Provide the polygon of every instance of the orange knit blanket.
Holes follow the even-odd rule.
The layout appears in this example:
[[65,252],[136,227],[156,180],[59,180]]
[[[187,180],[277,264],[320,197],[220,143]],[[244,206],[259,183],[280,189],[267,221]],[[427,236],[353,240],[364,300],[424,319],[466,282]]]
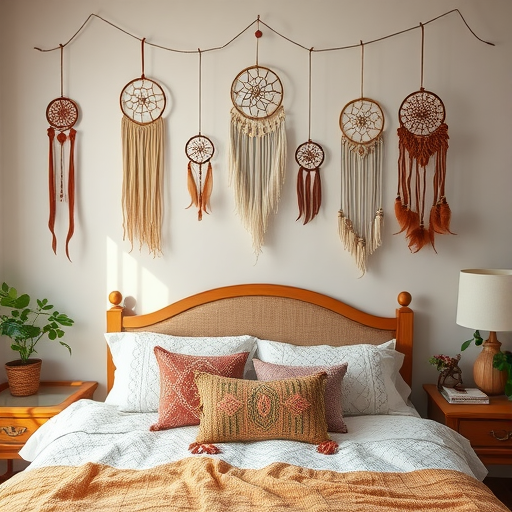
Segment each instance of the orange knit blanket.
[[91,463],[78,467],[55,467],[38,469],[18,474],[0,486],[0,499],[1,509],[9,512],[52,511],[72,512],[76,511],[99,512],[175,511],[246,512],[253,510],[260,512],[291,512],[296,511],[321,512],[388,512],[392,511],[509,512],[485,485],[466,475],[452,470],[422,470],[405,473],[352,472],[344,473],[311,470],[281,463],[276,463],[259,470],[241,470],[221,461],[206,457],[193,457],[147,470],[124,470]]

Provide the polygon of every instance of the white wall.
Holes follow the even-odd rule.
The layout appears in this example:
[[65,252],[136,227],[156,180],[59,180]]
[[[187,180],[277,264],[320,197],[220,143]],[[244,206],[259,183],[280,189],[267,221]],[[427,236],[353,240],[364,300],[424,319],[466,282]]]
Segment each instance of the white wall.
[[[41,343],[44,379],[89,379],[101,382],[97,397],[105,397],[105,314],[108,293],[115,288],[137,299],[137,312],[146,312],[207,288],[246,282],[271,282],[309,288],[335,297],[379,315],[393,315],[398,292],[410,290],[416,315],[413,398],[421,412],[425,412],[424,382],[434,382],[438,375],[426,360],[437,352],[454,354],[473,331],[454,324],[459,269],[473,267],[510,268],[512,264],[511,89],[512,4],[506,0],[438,0],[296,1],[191,0],[187,2],[108,0],[73,1],[1,0],[1,54],[0,107],[1,233],[0,278],[37,297],[46,297],[77,321],[66,340],[74,347],[71,359],[64,349]],[[231,82],[240,70],[255,63],[255,25],[224,50],[204,53],[202,132],[215,141],[213,213],[198,223],[195,212],[187,209],[185,142],[198,131],[198,54],[174,53],[146,46],[145,73],[166,86],[170,105],[166,113],[167,139],[163,257],[154,258],[123,241],[121,202],[122,175],[119,94],[126,83],[140,75],[140,42],[94,18],[64,51],[64,94],[78,102],[81,115],[78,123],[76,233],[70,244],[72,264],[65,258],[66,207],[59,207],[57,219],[58,251],[53,255],[48,225],[46,105],[60,94],[59,51],[41,53],[33,47],[52,48],[68,41],[92,12],[141,38],[163,46],[191,51],[223,45],[259,16],[267,25],[306,47],[324,48],[357,44],[417,25],[458,7],[475,33],[497,46],[482,44],[467,29],[458,15],[454,13],[426,26],[425,87],[439,95],[445,104],[450,138],[446,194],[452,210],[452,228],[458,235],[437,237],[437,255],[429,247],[411,255],[403,235],[392,236],[398,230],[393,211],[396,188],[398,108],[405,97],[420,87],[420,29],[365,47],[365,94],[381,103],[386,115],[384,187],[386,220],[383,246],[371,257],[367,274],[361,278],[349,254],[343,250],[336,228],[340,196],[340,133],[337,119],[343,106],[360,93],[360,49],[313,53],[312,138],[322,145],[327,156],[322,168],[324,196],[320,215],[306,227],[297,221],[295,148],[308,138],[308,53],[264,28],[259,50],[260,63],[276,70],[284,85],[290,162],[278,214],[273,217],[259,261],[255,264],[250,238],[234,211],[233,191],[228,183],[227,152]],[[462,366],[467,384],[471,383],[471,366],[479,350],[474,348],[463,354]],[[8,361],[14,354],[3,344],[0,360]],[[512,345],[510,334],[501,335],[507,349]]]

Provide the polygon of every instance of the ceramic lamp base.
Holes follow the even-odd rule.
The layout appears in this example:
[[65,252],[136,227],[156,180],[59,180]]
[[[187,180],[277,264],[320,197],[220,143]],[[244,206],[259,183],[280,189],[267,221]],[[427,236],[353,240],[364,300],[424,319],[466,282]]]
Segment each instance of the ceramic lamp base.
[[482,391],[488,395],[503,395],[507,378],[507,372],[501,371],[493,367],[493,361],[494,355],[500,352],[501,343],[497,339],[495,332],[490,332],[489,339],[484,342],[481,352],[475,361],[473,368],[473,375],[476,386]]

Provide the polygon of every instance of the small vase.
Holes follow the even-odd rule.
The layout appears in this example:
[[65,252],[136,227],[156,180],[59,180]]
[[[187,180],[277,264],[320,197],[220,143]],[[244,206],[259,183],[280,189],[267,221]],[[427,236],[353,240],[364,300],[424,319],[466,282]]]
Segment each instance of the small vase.
[[21,360],[12,361],[5,363],[5,367],[11,395],[16,396],[28,396],[36,394],[39,388],[40,376],[42,361],[41,359],[29,359],[27,363],[23,364]]

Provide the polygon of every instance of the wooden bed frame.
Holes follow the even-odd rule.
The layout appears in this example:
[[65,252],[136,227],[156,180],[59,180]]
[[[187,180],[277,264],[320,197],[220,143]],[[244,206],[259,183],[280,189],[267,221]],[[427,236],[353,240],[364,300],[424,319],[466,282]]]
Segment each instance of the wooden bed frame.
[[[413,311],[408,307],[412,296],[407,292],[401,292],[398,296],[399,307],[394,317],[378,317],[354,308],[338,300],[316,292],[289,286],[270,284],[244,284],[217,288],[190,296],[152,313],[141,315],[135,315],[121,305],[123,296],[117,291],[110,293],[109,298],[112,306],[107,312],[107,332],[136,331],[149,331],[184,336],[207,336],[252,335],[259,338],[290,343],[297,345],[324,345],[339,346],[363,343],[378,344],[396,338],[396,350],[406,354],[400,374],[408,384],[412,385]],[[113,387],[115,367],[109,350],[107,360],[107,390]]]

